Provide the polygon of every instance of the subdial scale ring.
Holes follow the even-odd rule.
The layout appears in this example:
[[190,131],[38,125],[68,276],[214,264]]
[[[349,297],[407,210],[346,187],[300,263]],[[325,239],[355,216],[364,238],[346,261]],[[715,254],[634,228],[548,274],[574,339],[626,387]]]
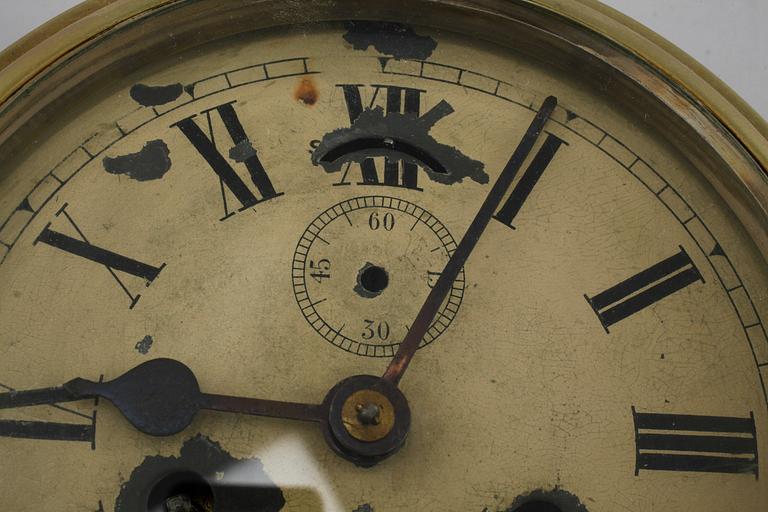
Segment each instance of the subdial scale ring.
[[[449,230],[431,213],[416,204],[397,198],[385,196],[365,196],[350,199],[333,205],[315,218],[300,238],[293,258],[292,273],[294,294],[302,314],[315,331],[332,344],[354,354],[371,357],[389,357],[393,356],[417,312],[457,245]],[[465,278],[462,270],[420,346],[432,343],[448,328],[458,313],[464,294]]]

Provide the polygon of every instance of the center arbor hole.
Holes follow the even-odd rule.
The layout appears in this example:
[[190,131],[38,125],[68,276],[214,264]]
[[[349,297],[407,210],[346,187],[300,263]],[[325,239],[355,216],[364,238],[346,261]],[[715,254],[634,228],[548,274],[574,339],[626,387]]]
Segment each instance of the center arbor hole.
[[368,298],[372,298],[382,293],[387,287],[389,283],[389,276],[385,269],[379,266],[367,263],[360,271],[357,278],[358,283],[355,289],[361,296]]
[[199,475],[193,472],[183,471],[169,474],[157,482],[150,492],[147,503],[147,512],[206,512],[214,510],[214,499],[212,487]]
[[563,512],[563,509],[551,503],[542,501],[533,501],[524,504],[514,510],[513,512]]

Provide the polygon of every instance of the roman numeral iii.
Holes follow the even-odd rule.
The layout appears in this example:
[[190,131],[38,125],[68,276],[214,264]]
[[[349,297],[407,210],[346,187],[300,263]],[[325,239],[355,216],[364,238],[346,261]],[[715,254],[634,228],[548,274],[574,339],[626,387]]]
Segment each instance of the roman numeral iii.
[[704,282],[703,278],[683,247],[680,247],[680,252],[664,260],[604,291],[592,297],[584,296],[597,315],[607,333],[610,326],[681,290],[686,287],[698,281]]
[[729,473],[751,473],[758,477],[758,456],[756,431],[753,413],[748,418],[647,413],[638,413],[633,406],[636,447],[636,476],[642,470]]

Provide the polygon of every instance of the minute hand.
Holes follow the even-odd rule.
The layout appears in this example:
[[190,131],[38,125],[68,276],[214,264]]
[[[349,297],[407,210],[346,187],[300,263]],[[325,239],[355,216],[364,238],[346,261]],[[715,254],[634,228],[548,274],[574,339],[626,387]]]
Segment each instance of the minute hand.
[[557,104],[557,99],[551,95],[544,102],[521,141],[486,198],[480,209],[444,269],[418,313],[416,318],[400,345],[398,350],[383,375],[383,379],[397,385],[408,367],[421,341],[431,325],[443,302],[452,288],[454,282],[506,194],[520,168],[531,152],[545,125]]

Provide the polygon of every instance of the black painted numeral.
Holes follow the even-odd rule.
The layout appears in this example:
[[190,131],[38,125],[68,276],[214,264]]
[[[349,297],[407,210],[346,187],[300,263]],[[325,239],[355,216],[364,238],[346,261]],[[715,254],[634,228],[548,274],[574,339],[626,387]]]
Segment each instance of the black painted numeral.
[[[282,195],[276,191],[238,117],[233,105],[236,102],[229,102],[201,112],[205,117],[208,134],[203,131],[195,120],[196,116],[183,119],[175,124],[204,159],[220,180],[225,216],[220,220],[225,220],[236,213],[229,208],[225,186],[241,204],[239,212]],[[234,145],[229,155],[234,161],[244,163],[253,184],[262,198],[258,198],[218,149],[214,133],[213,112],[217,113]]]
[[698,281],[705,281],[683,247],[680,247],[680,252],[662,261],[593,297],[585,297],[597,315],[606,330],[612,325],[694,283]]
[[125,272],[144,279],[151,282],[160,274],[161,268],[152,266],[96,246],[50,229],[46,226],[36,240],[75,255],[104,265],[114,270]]
[[29,400],[22,400],[15,406],[27,406],[39,404],[45,404],[83,420],[87,419],[88,423],[69,423],[14,420],[0,420],[0,437],[20,438],[41,440],[82,442],[89,443],[92,449],[95,449],[96,413],[95,409],[90,416],[54,403],[68,394],[61,388],[52,388],[27,392],[17,392],[8,386],[0,384],[0,388],[7,392],[0,394],[0,409],[14,407],[14,401],[21,396]]
[[[357,185],[381,185],[421,190],[418,186],[418,166],[413,163],[402,161],[393,161],[385,156],[383,180],[380,180],[379,173],[374,158],[366,158],[360,165],[362,181]],[[368,107],[372,108],[383,93],[385,97],[385,114],[394,113],[412,114],[417,117],[421,115],[421,95],[427,91],[388,85],[372,85],[374,90]],[[355,122],[364,109],[361,89],[364,85],[358,84],[337,85],[343,90],[346,105],[351,123]],[[348,185],[352,184],[346,180],[353,164],[349,164],[342,174],[341,181],[335,186]]]
[[513,190],[510,196],[498,212],[493,218],[512,228],[515,229],[512,223],[544,172],[551,162],[562,145],[568,143],[549,133],[542,146],[534,157],[531,163]]
[[759,469],[756,431],[753,413],[747,418],[647,413],[638,413],[633,406],[636,446],[636,475],[642,470],[726,473],[753,473],[757,478]]
[[42,243],[66,252],[103,265],[109,272],[130,300],[130,308],[134,307],[140,298],[139,294],[132,293],[124,282],[115,272],[117,271],[132,275],[145,280],[147,287],[156,279],[165,266],[165,263],[158,267],[136,260],[92,244],[71,216],[66,210],[69,204],[64,204],[56,214],[57,217],[63,215],[82,239],[78,239],[51,229],[49,223],[38,236],[34,243]]
[[76,441],[87,442],[91,444],[95,443],[95,412],[91,425],[33,421],[0,420],[0,437],[7,437],[46,440],[65,441]]

